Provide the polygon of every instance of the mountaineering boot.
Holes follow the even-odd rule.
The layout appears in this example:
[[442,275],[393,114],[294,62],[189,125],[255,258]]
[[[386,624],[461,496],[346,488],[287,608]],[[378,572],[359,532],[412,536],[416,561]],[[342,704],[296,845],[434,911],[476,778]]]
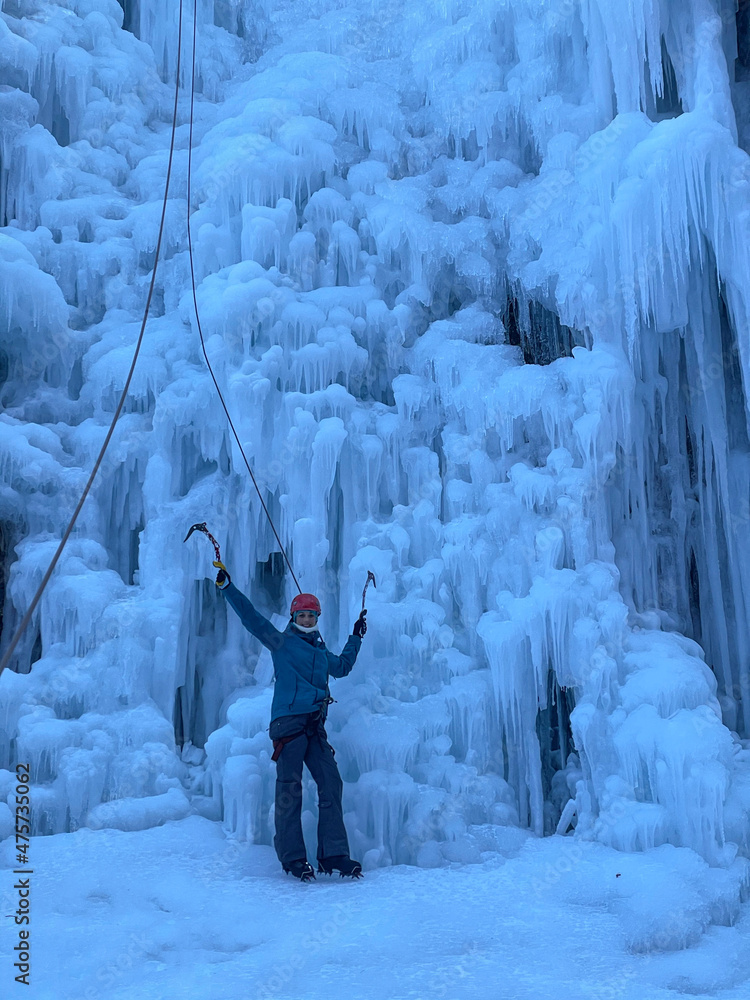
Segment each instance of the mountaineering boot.
[[318,873],[332,874],[334,869],[339,871],[341,877],[348,876],[355,878],[359,878],[363,877],[361,865],[359,861],[354,861],[345,855],[341,855],[323,859],[319,859],[318,869]]
[[291,862],[288,866],[284,866],[284,871],[293,875],[304,882],[315,880],[315,873],[311,865],[304,859]]

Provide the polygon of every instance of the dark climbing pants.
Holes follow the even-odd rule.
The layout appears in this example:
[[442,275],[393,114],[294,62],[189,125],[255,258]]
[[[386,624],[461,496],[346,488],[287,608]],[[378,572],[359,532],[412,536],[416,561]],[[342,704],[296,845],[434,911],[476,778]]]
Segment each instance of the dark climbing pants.
[[301,817],[303,763],[307,766],[317,786],[319,810],[317,860],[340,855],[349,856],[349,847],[343,819],[342,800],[343,785],[334,756],[333,750],[328,742],[321,711],[305,715],[284,716],[273,721],[268,733],[277,749],[279,740],[287,740],[281,749],[276,764],[275,827],[274,846],[282,867],[307,856],[302,832]]

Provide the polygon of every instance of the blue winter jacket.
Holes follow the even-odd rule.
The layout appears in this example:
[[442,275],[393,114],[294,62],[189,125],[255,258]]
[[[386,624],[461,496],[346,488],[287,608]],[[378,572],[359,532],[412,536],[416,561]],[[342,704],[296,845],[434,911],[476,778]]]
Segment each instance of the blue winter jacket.
[[271,651],[275,675],[275,685],[272,707],[271,721],[283,716],[309,713],[327,707],[328,677],[341,677],[349,675],[361,646],[361,637],[350,635],[340,657],[328,651],[322,638],[317,634],[312,642],[297,631],[291,622],[283,632],[275,628],[270,621],[260,614],[246,596],[231,583],[220,591],[238,615],[243,625]]

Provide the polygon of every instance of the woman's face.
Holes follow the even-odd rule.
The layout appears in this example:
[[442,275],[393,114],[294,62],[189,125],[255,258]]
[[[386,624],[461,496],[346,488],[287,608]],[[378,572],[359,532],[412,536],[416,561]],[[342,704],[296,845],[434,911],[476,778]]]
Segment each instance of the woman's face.
[[307,628],[315,626],[317,624],[318,616],[314,611],[301,611],[296,614],[295,623]]

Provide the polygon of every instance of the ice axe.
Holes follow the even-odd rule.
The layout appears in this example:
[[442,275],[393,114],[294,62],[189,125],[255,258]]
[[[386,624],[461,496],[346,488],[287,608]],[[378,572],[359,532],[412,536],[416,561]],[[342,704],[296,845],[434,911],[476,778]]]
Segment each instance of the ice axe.
[[216,562],[221,563],[221,568],[225,568],[221,562],[221,557],[219,544],[214,537],[208,530],[206,522],[201,522],[191,526],[184,540],[185,543],[190,537],[194,531],[200,531],[206,535],[213,545],[215,552]]
[[375,589],[377,586],[375,576],[371,571],[368,571],[367,578],[363,591],[362,596],[362,612],[366,611],[365,610],[365,603],[366,593],[371,581]]

